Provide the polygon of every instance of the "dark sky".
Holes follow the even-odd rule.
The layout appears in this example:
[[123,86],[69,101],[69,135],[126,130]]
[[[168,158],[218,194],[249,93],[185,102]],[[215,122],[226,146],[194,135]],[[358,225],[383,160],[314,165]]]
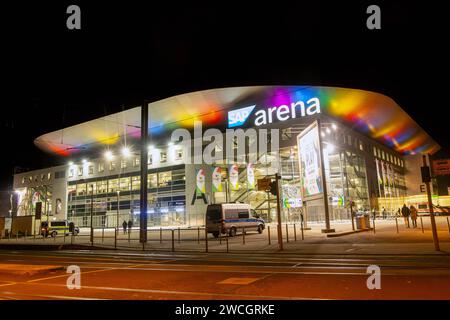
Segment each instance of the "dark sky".
[[[391,1],[385,4],[378,2],[382,11],[382,30],[371,31],[366,28],[366,8],[371,2],[332,5],[327,2],[313,0],[289,2],[257,2],[243,6],[242,1],[237,3],[223,2],[214,5],[192,4],[164,1],[164,6],[146,0],[147,5],[125,1],[115,4],[104,1],[59,1],[52,4],[44,1],[23,2],[2,6],[1,24],[3,97],[0,121],[4,147],[1,165],[1,190],[11,185],[13,166],[33,168],[45,167],[56,161],[33,146],[33,140],[41,134],[75,124],[137,105],[145,98],[152,101],[185,92],[227,86],[271,84],[326,85],[365,89],[383,93],[393,98],[442,146],[448,149],[448,117],[442,116],[448,104],[448,32],[446,28],[445,11],[440,2],[416,4]],[[66,28],[66,7],[71,4],[80,4],[82,15],[82,29],[74,32]]]

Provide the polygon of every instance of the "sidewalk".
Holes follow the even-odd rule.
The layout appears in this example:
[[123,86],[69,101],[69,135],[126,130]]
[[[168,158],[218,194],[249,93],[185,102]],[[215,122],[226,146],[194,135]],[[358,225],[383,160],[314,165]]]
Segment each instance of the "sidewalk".
[[[93,249],[142,250],[149,252],[195,252],[234,253],[279,253],[276,225],[269,224],[262,234],[254,232],[248,232],[245,236],[239,233],[236,237],[216,239],[209,234],[206,242],[204,229],[152,229],[147,232],[148,241],[144,246],[139,241],[139,230],[133,230],[130,234],[120,231],[116,237],[114,229],[96,229],[94,235],[94,244],[90,243],[90,232],[84,232],[74,237],[63,237],[51,238],[33,237],[14,239],[6,239],[0,240],[0,248],[17,249],[23,248],[40,250]],[[440,252],[435,251],[429,218],[423,218],[423,232],[419,220],[417,228],[407,228],[402,220],[398,220],[396,225],[395,220],[376,220],[375,229],[331,238],[320,231],[324,227],[320,224],[310,224],[311,230],[303,230],[304,240],[301,235],[300,224],[282,225],[284,253],[305,254],[353,255],[427,255],[434,254],[443,255],[450,254],[450,234],[445,216],[436,218],[440,243]],[[332,222],[332,226],[338,232],[352,231],[351,222]]]

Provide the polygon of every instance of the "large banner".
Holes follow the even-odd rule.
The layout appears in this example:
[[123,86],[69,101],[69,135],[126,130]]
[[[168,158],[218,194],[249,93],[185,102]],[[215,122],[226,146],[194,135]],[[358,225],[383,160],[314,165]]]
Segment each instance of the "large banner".
[[254,165],[251,163],[250,162],[247,166],[247,176],[248,190],[252,190],[255,189],[255,182]]
[[222,192],[222,171],[221,167],[215,167],[212,173],[212,188],[213,192]]
[[201,195],[205,193],[206,191],[205,177],[205,173],[204,169],[197,169],[196,174],[196,191],[197,195]]
[[321,168],[319,130],[317,122],[315,122],[308,127],[301,133],[297,136],[297,143],[299,154],[299,162],[300,168],[302,189],[304,197],[313,196],[323,192],[323,187],[322,183],[323,181]]
[[229,180],[230,188],[232,191],[236,191],[239,190],[239,175],[238,166],[235,164],[234,164],[229,167]]
[[302,202],[300,186],[294,185],[284,184],[286,185],[282,185],[282,193],[283,197],[282,199],[283,207],[286,208],[297,208],[302,207]]

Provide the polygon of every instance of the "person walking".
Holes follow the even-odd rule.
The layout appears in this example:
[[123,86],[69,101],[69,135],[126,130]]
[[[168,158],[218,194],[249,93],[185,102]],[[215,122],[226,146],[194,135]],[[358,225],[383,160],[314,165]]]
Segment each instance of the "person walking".
[[124,220],[122,224],[123,228],[123,233],[125,234],[127,230],[127,222]]
[[405,226],[406,224],[407,228],[410,228],[409,220],[410,212],[409,208],[404,204],[401,211],[402,215],[403,216],[405,221]]
[[128,232],[132,233],[131,232],[131,231],[133,223],[131,220],[131,218],[128,222]]
[[383,219],[386,219],[387,213],[386,209],[383,207],[382,210],[382,215]]
[[417,226],[417,219],[418,213],[416,208],[412,205],[410,207],[411,222],[412,221],[413,228],[416,228]]

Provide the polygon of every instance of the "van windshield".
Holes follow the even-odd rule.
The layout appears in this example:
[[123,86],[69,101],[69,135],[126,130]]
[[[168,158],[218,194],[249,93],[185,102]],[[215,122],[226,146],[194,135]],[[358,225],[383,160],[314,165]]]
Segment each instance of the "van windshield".
[[221,206],[219,205],[209,205],[207,209],[206,216],[207,219],[210,220],[217,220],[221,219]]

